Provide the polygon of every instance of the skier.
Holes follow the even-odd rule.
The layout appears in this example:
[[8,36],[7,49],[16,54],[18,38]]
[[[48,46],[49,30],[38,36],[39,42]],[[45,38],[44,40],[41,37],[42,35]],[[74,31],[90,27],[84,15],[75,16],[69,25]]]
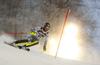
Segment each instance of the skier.
[[[48,30],[50,29],[50,24],[48,23],[44,23],[46,24],[42,27],[38,27],[34,28],[31,29],[31,33],[30,34],[32,35],[27,38],[29,39],[17,40],[10,44],[17,47],[20,49],[22,49],[23,48],[28,50],[29,52],[30,50],[30,49],[26,47],[29,47],[39,44],[39,41],[43,38],[44,38],[44,42],[43,49],[44,53],[46,51],[47,39],[48,41],[49,34]],[[22,44],[23,44],[24,42],[24,45],[19,45]]]

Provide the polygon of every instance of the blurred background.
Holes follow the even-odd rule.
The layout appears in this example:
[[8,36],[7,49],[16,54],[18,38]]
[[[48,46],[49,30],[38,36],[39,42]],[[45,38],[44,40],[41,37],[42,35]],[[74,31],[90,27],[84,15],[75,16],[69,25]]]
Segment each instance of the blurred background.
[[[65,28],[63,34],[60,46],[58,53],[58,56],[63,58],[75,60],[85,62],[100,64],[99,59],[100,61],[100,42],[99,44],[100,36],[100,27],[99,23],[100,19],[100,0],[0,0],[0,32],[12,33],[13,32],[19,33],[20,32],[29,33],[31,28],[37,27],[41,27],[42,25],[41,19],[43,19],[43,23],[49,22],[51,25],[51,27],[49,31],[50,33],[49,39],[48,40],[47,51],[46,53],[54,56],[56,53],[57,48],[59,41],[62,29],[67,11],[68,7],[70,9],[69,12],[68,19],[67,19]],[[28,34],[11,34],[9,35],[15,39],[25,39],[30,35]],[[43,40],[41,40],[39,46],[36,48],[40,49],[41,48],[42,50]]]

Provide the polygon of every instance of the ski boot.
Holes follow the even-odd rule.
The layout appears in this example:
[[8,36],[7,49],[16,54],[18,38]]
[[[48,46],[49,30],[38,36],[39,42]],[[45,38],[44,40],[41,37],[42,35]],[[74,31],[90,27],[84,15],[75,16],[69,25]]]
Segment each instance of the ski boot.
[[20,49],[22,49],[22,46],[16,46]]
[[30,51],[30,49],[28,48],[25,50]]
[[30,51],[29,47],[28,49],[25,45],[23,46],[17,46],[19,49],[23,49],[27,51]]

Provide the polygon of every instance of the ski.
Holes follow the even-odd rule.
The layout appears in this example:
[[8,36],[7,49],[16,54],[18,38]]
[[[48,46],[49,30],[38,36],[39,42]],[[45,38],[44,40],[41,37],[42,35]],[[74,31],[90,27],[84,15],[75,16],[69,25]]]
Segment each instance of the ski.
[[6,44],[10,46],[14,47],[18,49],[21,49],[26,51],[30,51],[30,49],[28,48],[24,48],[20,46],[14,46],[7,42],[3,42]]

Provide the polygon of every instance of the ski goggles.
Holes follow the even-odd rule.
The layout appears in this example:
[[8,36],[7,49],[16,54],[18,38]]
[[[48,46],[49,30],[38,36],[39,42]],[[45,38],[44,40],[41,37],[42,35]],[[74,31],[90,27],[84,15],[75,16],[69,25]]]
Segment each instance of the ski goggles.
[[51,27],[46,26],[46,29],[49,29]]

